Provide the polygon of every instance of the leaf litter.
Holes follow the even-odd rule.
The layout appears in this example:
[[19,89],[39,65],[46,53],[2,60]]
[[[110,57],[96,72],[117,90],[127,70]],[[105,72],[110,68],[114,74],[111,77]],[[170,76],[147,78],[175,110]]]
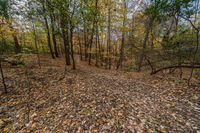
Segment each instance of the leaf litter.
[[[78,63],[78,70],[72,70],[68,67],[66,73],[64,70],[64,63],[63,59],[51,60],[44,56],[42,59],[43,65],[40,70],[33,58],[29,59],[28,66],[28,71],[26,76],[24,67],[14,68],[5,67],[6,82],[10,92],[6,95],[1,92],[0,99],[0,131],[5,132],[34,132],[38,133],[45,132],[89,132],[93,133],[98,132],[139,132],[172,132],[176,133],[181,132],[200,132],[200,88],[187,88],[184,84],[180,84],[158,77],[143,76],[139,78],[135,78],[123,72],[110,71],[88,66],[83,63]],[[3,90],[3,86],[0,84],[1,90]]]

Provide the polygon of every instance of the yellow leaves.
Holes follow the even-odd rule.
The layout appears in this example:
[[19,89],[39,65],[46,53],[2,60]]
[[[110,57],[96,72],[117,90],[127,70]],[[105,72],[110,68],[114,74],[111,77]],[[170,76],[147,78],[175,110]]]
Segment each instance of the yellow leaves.
[[177,119],[176,114],[174,113],[170,114],[176,119]]
[[32,119],[38,116],[37,115],[36,113],[35,113],[34,112],[31,116]]
[[31,130],[33,130],[37,127],[36,123],[33,123],[31,127]]
[[3,133],[9,133],[10,129],[8,128],[4,128]]
[[2,133],[9,133],[12,128],[12,124],[8,124],[8,123],[1,119],[0,120],[0,127],[3,127],[2,131],[4,132]]
[[1,126],[4,122],[1,118],[0,120],[0,124]]
[[162,40],[161,38],[156,38],[156,42],[154,39],[154,47],[156,48],[160,48],[161,47],[161,43],[159,43],[163,41]]
[[12,106],[10,107],[16,106],[22,102],[19,100],[18,100],[14,102],[10,102],[6,105],[8,106]]
[[86,116],[88,116],[94,112],[90,109],[84,109],[79,113]]
[[118,116],[120,117],[124,115],[123,114],[122,112],[118,112]]
[[130,32],[131,30],[131,28],[127,27],[121,27],[120,30],[122,32]]
[[98,130],[97,129],[93,129],[92,132],[93,133],[98,133]]
[[121,116],[122,116],[124,115],[120,112],[116,115]]
[[102,39],[105,39],[106,37],[106,33],[101,33],[100,35]]
[[50,109],[49,111],[48,111],[44,114],[48,117],[51,113]]
[[42,133],[46,133],[46,131],[47,127],[46,127],[42,129]]

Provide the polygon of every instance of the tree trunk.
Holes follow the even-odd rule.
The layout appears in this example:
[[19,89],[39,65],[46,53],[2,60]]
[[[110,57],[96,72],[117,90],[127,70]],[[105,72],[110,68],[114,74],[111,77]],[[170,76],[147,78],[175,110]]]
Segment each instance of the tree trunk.
[[80,55],[80,59],[82,62],[83,58],[82,49],[82,45],[80,35],[80,31],[78,31],[78,39],[79,43]]
[[35,45],[36,51],[38,62],[39,67],[41,68],[40,57],[39,55],[38,44],[36,31],[34,23],[32,22],[33,27],[32,25],[33,28],[34,36]]
[[111,56],[110,58],[111,54],[111,9],[109,6],[108,11],[108,19],[107,34],[107,64],[109,69],[111,69]]
[[74,56],[73,42],[73,27],[71,27],[70,30],[70,36],[71,50],[71,56],[73,64],[73,70],[77,69],[76,68],[76,66]]
[[56,57],[60,57],[59,56],[57,45],[56,38],[55,26],[54,28],[55,23],[54,16],[52,14],[50,15],[51,21],[52,37],[53,41],[53,42],[55,54]]
[[196,41],[196,47],[193,57],[192,63],[192,67],[190,76],[188,80],[188,86],[190,86],[190,82],[193,76],[195,66],[196,58],[199,48],[199,32],[197,29],[196,33],[197,31],[196,36],[197,40]]
[[[193,27],[195,29],[196,33],[196,40],[197,38],[196,43],[196,47],[193,57],[192,64],[191,62],[192,66],[191,73],[189,78],[188,81],[188,86],[190,86],[190,82],[193,76],[194,70],[194,66],[196,61],[196,57],[199,49],[199,31],[200,33],[199,28],[197,28],[195,27],[197,20],[197,16],[199,15],[198,11],[199,7],[199,0],[197,0],[195,4],[196,4],[196,10],[194,22]],[[192,22],[191,23],[192,25]]]
[[96,62],[95,66],[98,66],[99,57],[98,48],[98,35],[99,37],[98,32],[98,24],[96,22],[96,36],[95,40],[96,54]]
[[68,27],[67,29],[64,23],[66,22],[63,21],[61,25],[62,25],[62,31],[64,44],[65,56],[65,61],[66,65],[71,65],[70,56],[70,51],[69,40]]
[[92,47],[94,35],[94,28],[95,30],[94,26],[95,20],[93,22],[93,26],[91,34],[91,36],[89,44],[90,51],[89,55],[89,59],[88,64],[91,65],[92,51]]
[[[122,41],[120,51],[120,57],[117,64],[117,68],[118,70],[120,66],[122,68],[123,61],[124,59],[124,52],[125,38],[125,33],[126,32],[122,31]],[[123,16],[124,17],[123,22],[123,28],[125,28],[126,24],[125,25],[126,21],[126,16],[127,18],[126,14],[127,16],[126,11],[124,11]],[[124,0],[124,10],[128,9],[127,8],[126,4],[126,0]]]
[[149,19],[146,26],[146,31],[145,32],[146,34],[144,40],[143,46],[140,57],[138,65],[138,71],[141,71],[141,69],[143,61],[145,54],[145,53],[147,46],[149,35],[150,32],[152,27],[153,21],[152,19]]
[[[50,34],[49,25],[47,19],[48,18],[44,15],[46,14],[44,14],[43,17],[45,21],[45,23],[47,35],[48,46],[50,51],[50,53],[53,59],[55,59],[55,58],[52,47],[51,43],[51,39]],[[46,13],[46,11],[45,6],[43,1],[42,5],[43,9],[43,13]]]
[[[84,50],[85,54],[84,52],[85,56],[85,61],[87,61],[88,57],[88,39],[86,26],[84,26],[84,44],[85,46]],[[85,24],[84,23],[84,25],[85,25]]]
[[89,60],[88,64],[91,65],[92,52],[91,54],[92,51],[93,39],[94,38],[95,26],[97,26],[97,16],[98,4],[98,0],[95,0],[95,10],[96,10],[93,17],[93,24],[91,36],[89,46],[90,47]]
[[96,49],[95,54],[96,52],[95,56],[96,60],[95,66],[98,66],[98,59],[99,61],[98,56],[99,58],[98,53],[98,36],[99,38],[98,31],[98,20],[97,16],[98,4],[98,0],[96,0],[95,3],[96,14],[95,15],[96,19],[95,20],[95,35],[96,33],[95,38],[95,48],[96,46],[95,51]]
[[11,22],[8,22],[10,29],[15,33],[12,33],[12,36],[14,41],[15,47],[15,53],[17,54],[21,52],[21,48],[19,44],[18,38],[14,31],[15,31],[13,27]]
[[97,42],[98,46],[99,60],[102,67],[102,59],[103,61],[102,57],[103,59],[102,54],[101,50],[102,52],[101,47],[101,46],[99,34],[99,29],[97,29],[98,35],[97,33],[98,37],[97,35],[97,40],[98,44]]
[[0,70],[2,79],[3,87],[4,85],[4,90],[6,94],[8,93],[7,88],[5,81],[4,75],[3,71],[1,57],[0,60]]
[[17,36],[16,36],[14,32],[13,35],[12,35],[14,40],[15,46],[15,53],[17,54],[21,52],[21,50]]
[[151,73],[152,75],[164,70],[175,68],[192,68],[193,69],[198,68],[199,70],[200,66],[200,65],[194,65],[196,64],[192,65],[183,64],[181,65],[167,66],[168,67],[161,68]]

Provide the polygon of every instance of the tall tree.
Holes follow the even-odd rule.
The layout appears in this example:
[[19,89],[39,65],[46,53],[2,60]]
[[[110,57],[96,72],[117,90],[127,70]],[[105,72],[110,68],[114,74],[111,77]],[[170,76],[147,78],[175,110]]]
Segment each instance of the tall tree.
[[108,0],[108,16],[107,20],[108,18],[107,31],[107,64],[109,69],[111,69],[111,56],[110,58],[111,54],[111,2],[112,1]]
[[45,22],[47,37],[48,45],[50,52],[51,55],[54,60],[55,58],[52,46],[51,42],[51,38],[49,25],[47,17],[47,16],[46,12],[47,14],[46,7],[46,2],[47,4],[46,0],[42,1],[42,3],[43,17]]
[[123,21],[122,26],[123,24],[122,29],[122,37],[120,51],[120,56],[117,64],[117,68],[118,70],[120,66],[122,69],[122,65],[124,58],[124,54],[125,40],[125,30],[124,30],[126,26],[127,16],[127,5],[126,0],[123,0]]

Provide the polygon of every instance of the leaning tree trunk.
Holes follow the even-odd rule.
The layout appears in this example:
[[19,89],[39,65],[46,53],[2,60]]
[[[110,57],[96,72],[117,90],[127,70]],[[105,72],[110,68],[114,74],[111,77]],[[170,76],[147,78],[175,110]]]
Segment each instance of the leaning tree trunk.
[[158,72],[169,69],[176,68],[189,68],[196,69],[194,68],[199,69],[200,69],[200,65],[198,64],[193,63],[195,64],[193,65],[189,64],[191,65],[186,64],[178,65],[174,65],[161,68],[152,72],[151,71],[151,75],[157,74]]

